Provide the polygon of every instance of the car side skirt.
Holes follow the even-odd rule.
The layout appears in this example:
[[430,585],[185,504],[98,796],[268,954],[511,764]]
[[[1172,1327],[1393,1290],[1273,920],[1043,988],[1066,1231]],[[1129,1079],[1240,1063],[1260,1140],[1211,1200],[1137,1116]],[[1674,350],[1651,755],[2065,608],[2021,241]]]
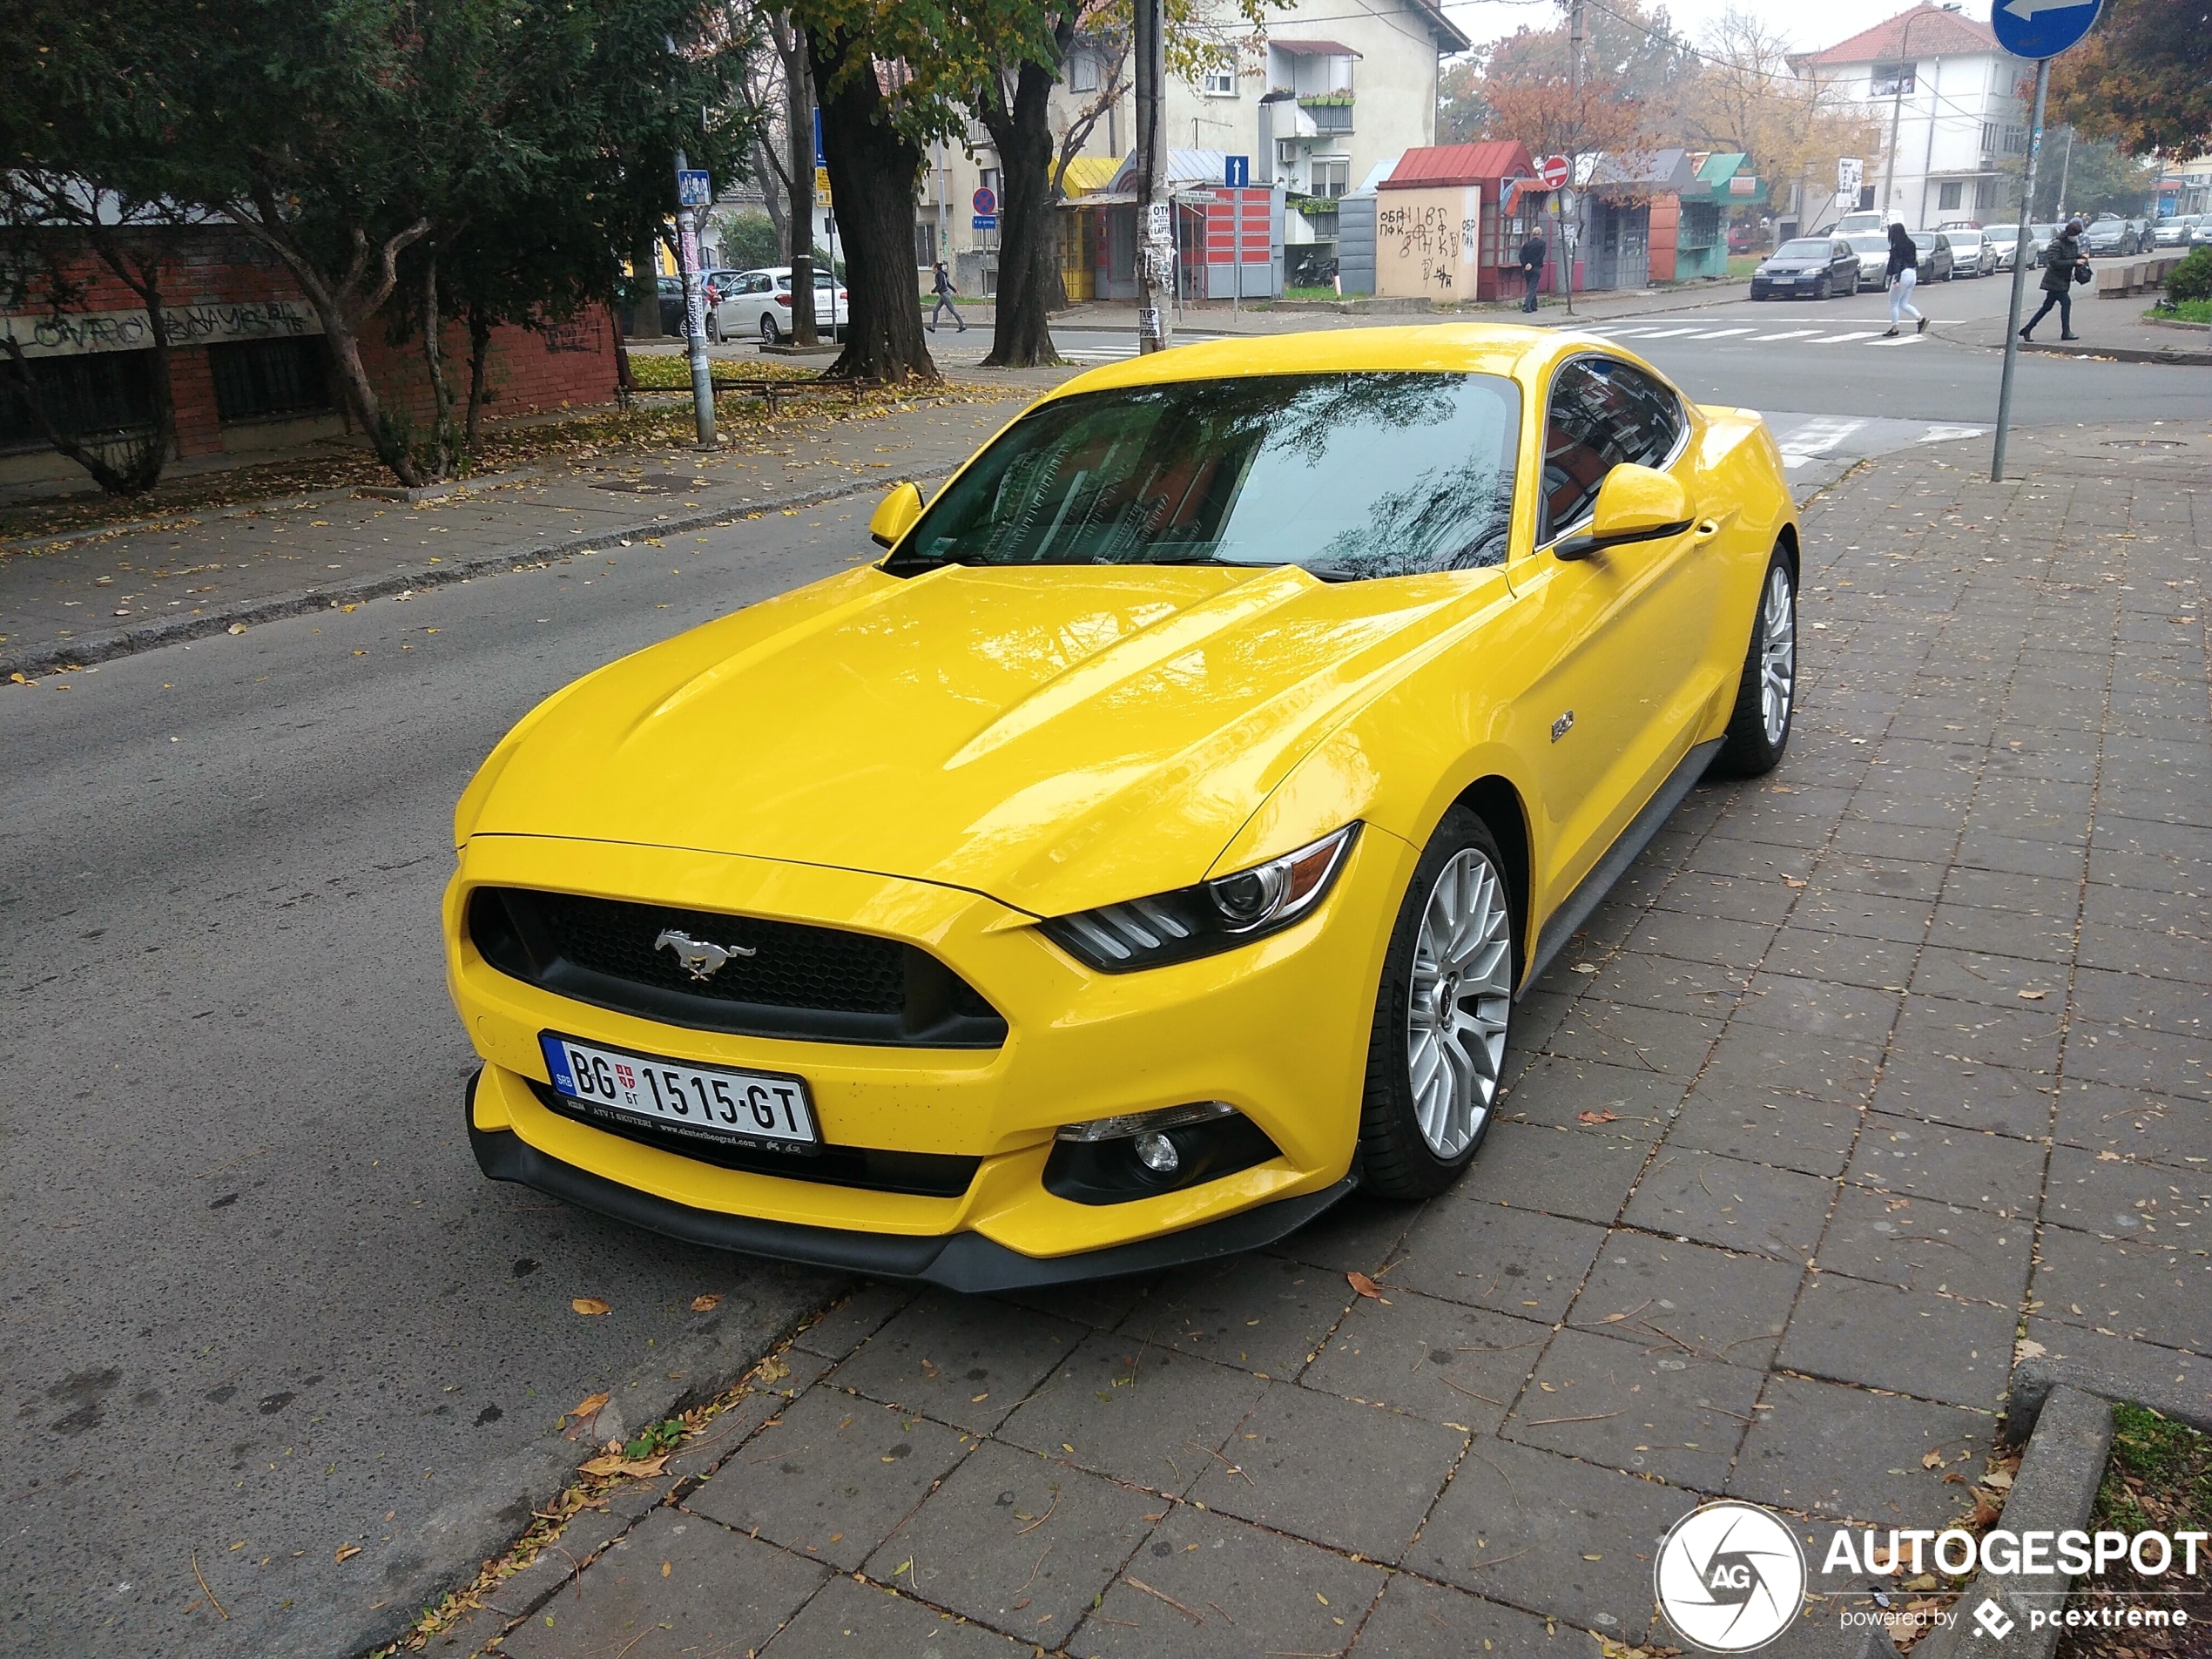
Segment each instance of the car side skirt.
[[[482,1172],[490,1179],[516,1183],[597,1213],[679,1241],[831,1270],[934,1284],[962,1293],[981,1294],[1143,1273],[1256,1250],[1291,1234],[1348,1194],[1358,1182],[1352,1175],[1319,1190],[1263,1204],[1214,1222],[1147,1240],[1064,1257],[1030,1258],[970,1231],[943,1237],[884,1234],[773,1221],[696,1208],[639,1190],[551,1157],[508,1130],[478,1129],[471,1105],[467,1111],[469,1142]],[[472,1103],[477,1079],[472,1076],[467,1092]]]
[[1647,845],[1709,767],[1726,739],[1714,738],[1694,745],[1591,871],[1545,922],[1514,1000],[1526,995],[1550,962]]

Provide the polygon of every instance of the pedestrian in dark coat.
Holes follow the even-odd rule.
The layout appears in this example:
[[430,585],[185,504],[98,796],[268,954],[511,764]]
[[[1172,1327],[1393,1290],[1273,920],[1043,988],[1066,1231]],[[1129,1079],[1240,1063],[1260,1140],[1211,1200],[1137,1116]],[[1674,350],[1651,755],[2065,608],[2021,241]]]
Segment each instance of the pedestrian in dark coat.
[[1911,302],[1918,278],[1919,249],[1901,223],[1892,222],[1888,230],[1890,249],[1886,274],[1890,287],[1892,325],[1884,337],[1898,336],[1904,317],[1909,314],[1916,322],[1916,334],[1925,331],[1926,319]]
[[2032,340],[2032,330],[2055,306],[2060,312],[2062,341],[2074,341],[2079,338],[2071,329],[2071,293],[2077,267],[2087,268],[2089,263],[2080,245],[2083,225],[2078,219],[2069,220],[2052,242],[2047,253],[2043,275],[2040,286],[2045,295],[2040,310],[2019,330],[2021,340]]
[[1526,292],[1521,308],[1524,313],[1534,313],[1538,308],[1538,291],[1548,253],[1548,245],[1540,227],[1532,230],[1520,249],[1518,262],[1526,280]]

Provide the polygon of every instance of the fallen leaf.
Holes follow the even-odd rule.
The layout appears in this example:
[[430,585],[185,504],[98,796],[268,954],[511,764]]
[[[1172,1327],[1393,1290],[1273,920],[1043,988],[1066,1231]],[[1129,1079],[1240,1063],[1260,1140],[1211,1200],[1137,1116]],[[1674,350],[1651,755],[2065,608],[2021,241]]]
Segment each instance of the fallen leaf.
[[693,1298],[690,1305],[692,1312],[703,1313],[710,1312],[716,1308],[722,1298],[720,1293],[704,1293]]
[[1932,1469],[1944,1467],[1945,1458],[1940,1449],[1932,1449],[1924,1454],[1920,1463],[1923,1467]]
[[2018,1000],[2033,1001],[2043,1000],[2047,994],[2043,990],[2038,989],[2024,989],[2015,993]]
[[2108,1150],[2097,1152],[2095,1162],[2124,1162],[2121,1155]]
[[235,622],[228,626],[226,632],[233,636],[243,635],[246,631],[246,625],[242,623]]
[[590,1317],[603,1316],[611,1312],[610,1305],[603,1299],[594,1297],[572,1298],[571,1306],[577,1314]]
[[10,674],[10,678],[11,684],[24,685],[29,683],[25,675],[20,671],[15,671]]
[[664,1578],[670,1577],[672,1571],[672,1563],[664,1560],[661,1568],[661,1575]]
[[1905,1581],[1902,1588],[1912,1590],[1931,1590],[1939,1588],[1939,1581],[1932,1574],[1923,1574]]
[[1586,1124],[1600,1124],[1617,1121],[1617,1114],[1608,1109],[1598,1111],[1584,1110],[1577,1113],[1577,1121]]
[[1985,1478],[1985,1484],[1998,1491],[2008,1491],[2013,1483],[2014,1473],[2007,1469],[1996,1469],[1990,1472]]
[[337,1548],[334,1558],[336,1562],[343,1562],[361,1553],[361,1547],[356,1544],[348,1544]]
[[2016,1362],[2043,1356],[2047,1351],[2044,1345],[2031,1339],[2023,1339],[2017,1343],[2015,1353]]
[[583,1418],[591,1416],[604,1406],[611,1398],[610,1393],[603,1391],[589,1396],[571,1408],[568,1415],[573,1418]]
[[1586,962],[1574,964],[1573,971],[1579,974],[1595,974],[1599,970],[1595,964]]
[[1349,1285],[1359,1296],[1377,1299],[1380,1299],[1380,1290],[1376,1281],[1362,1272],[1354,1270],[1347,1272],[1345,1276]]
[[788,1377],[791,1373],[789,1366],[775,1356],[769,1356],[761,1360],[756,1369],[757,1374],[764,1382],[774,1382]]
[[1793,889],[1802,889],[1808,886],[1808,881],[1803,879],[1784,875],[1781,879],[1785,887]]
[[581,1472],[588,1476],[603,1477],[619,1475],[643,1478],[656,1477],[662,1474],[667,1459],[666,1453],[646,1459],[635,1460],[621,1455],[609,1454],[590,1460],[580,1466]]

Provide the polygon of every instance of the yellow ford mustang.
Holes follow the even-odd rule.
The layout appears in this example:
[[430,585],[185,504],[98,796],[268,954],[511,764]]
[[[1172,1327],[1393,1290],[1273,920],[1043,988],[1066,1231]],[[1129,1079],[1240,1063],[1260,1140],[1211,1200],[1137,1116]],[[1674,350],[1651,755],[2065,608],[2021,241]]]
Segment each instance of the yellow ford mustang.
[[1475,1157],[1491,1118],[1516,999],[1701,774],[1773,767],[1791,730],[1798,541],[1778,454],[1756,413],[1692,406],[1649,366],[1597,340],[1517,327],[1449,325],[1200,344],[1084,374],[1013,421],[927,504],[909,483],[884,500],[870,528],[887,556],[617,660],[548,699],[502,740],[461,799],[445,922],[451,994],[484,1065],[469,1089],[469,1129],[482,1170],[685,1240],[978,1291],[1132,1271],[1268,1243],[1359,1185],[1402,1198],[1440,1191]]

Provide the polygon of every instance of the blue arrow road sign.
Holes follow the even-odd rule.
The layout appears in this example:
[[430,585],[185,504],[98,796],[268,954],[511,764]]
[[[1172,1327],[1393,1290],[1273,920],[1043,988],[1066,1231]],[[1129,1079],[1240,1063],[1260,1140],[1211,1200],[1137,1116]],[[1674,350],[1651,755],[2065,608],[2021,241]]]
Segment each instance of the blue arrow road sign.
[[1250,185],[1250,157],[1246,155],[1229,155],[1224,158],[1224,188],[1244,188]]
[[2034,60],[2054,57],[2079,43],[2094,24],[2101,10],[2102,0],[1999,0],[1993,9],[1991,24],[2000,45],[2016,56]]

